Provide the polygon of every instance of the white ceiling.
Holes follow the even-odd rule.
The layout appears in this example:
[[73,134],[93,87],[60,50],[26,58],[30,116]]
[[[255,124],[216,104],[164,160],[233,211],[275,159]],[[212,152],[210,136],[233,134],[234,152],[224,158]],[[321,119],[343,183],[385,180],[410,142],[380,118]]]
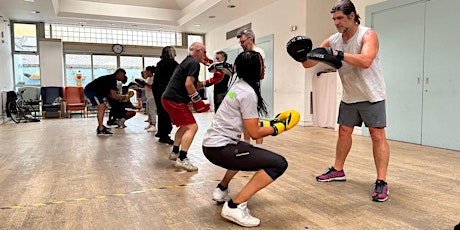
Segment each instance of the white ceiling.
[[[9,20],[40,22],[81,24],[114,27],[149,29],[155,30],[159,29],[176,31],[180,32],[205,33],[228,23],[233,20],[255,11],[265,6],[279,0],[35,0],[35,2],[29,2],[32,0],[0,0],[0,15],[3,13]],[[31,14],[32,9],[41,12],[38,14]],[[234,5],[234,8],[229,8],[228,5]],[[202,26],[194,26],[199,23]],[[235,25],[236,28],[242,25]]]

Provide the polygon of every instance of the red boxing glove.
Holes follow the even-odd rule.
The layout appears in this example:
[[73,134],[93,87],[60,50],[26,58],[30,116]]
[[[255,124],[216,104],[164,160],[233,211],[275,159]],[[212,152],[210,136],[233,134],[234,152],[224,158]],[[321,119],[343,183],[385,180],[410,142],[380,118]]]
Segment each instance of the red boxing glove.
[[199,94],[197,93],[199,92],[196,92],[188,96],[190,97],[194,107],[195,111],[199,113],[208,111],[210,108],[210,104],[204,103]]
[[204,102],[202,101],[204,100],[200,100],[197,102],[193,103],[193,108],[194,106],[195,111],[199,113],[206,112],[210,109],[210,104],[208,104]]
[[205,56],[204,60],[205,64],[204,62],[205,65],[209,65],[213,63],[213,60],[208,58],[209,57]]
[[208,87],[220,82],[223,79],[224,75],[221,71],[217,70],[214,72],[214,76],[209,79],[205,81],[205,87]]

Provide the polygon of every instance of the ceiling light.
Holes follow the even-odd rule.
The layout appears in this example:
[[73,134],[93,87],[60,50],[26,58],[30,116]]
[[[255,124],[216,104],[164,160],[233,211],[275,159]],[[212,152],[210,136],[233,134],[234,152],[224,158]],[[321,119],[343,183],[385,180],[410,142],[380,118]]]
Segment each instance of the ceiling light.
[[202,26],[200,25],[202,24],[196,24],[193,26],[198,27]]
[[26,2],[35,2],[35,0],[23,0]]
[[33,14],[39,14],[40,12],[41,11],[33,10],[30,12]]

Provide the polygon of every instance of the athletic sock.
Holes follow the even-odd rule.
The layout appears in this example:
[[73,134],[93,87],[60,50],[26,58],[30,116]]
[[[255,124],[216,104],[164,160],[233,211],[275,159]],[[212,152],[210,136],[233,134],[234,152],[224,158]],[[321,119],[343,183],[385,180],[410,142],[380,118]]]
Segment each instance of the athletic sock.
[[172,152],[175,153],[179,153],[179,146],[173,146]]
[[228,187],[225,187],[219,183],[217,186],[221,191],[225,191]]
[[232,199],[229,201],[228,202],[228,206],[231,208],[237,208],[237,207],[239,204],[234,203]]
[[187,159],[187,151],[185,151],[181,150],[179,153],[179,158],[182,162],[186,157]]

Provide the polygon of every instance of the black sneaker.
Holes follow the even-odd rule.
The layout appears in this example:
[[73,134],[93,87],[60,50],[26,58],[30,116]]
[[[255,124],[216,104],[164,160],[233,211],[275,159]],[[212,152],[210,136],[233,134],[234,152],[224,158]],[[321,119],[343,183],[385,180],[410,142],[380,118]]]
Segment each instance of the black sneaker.
[[99,130],[97,127],[97,135],[100,136],[110,136],[114,133],[112,133],[108,130],[107,129],[105,126],[102,130]]
[[159,141],[161,143],[171,144],[170,145],[174,143],[174,141],[169,138],[160,138]]

